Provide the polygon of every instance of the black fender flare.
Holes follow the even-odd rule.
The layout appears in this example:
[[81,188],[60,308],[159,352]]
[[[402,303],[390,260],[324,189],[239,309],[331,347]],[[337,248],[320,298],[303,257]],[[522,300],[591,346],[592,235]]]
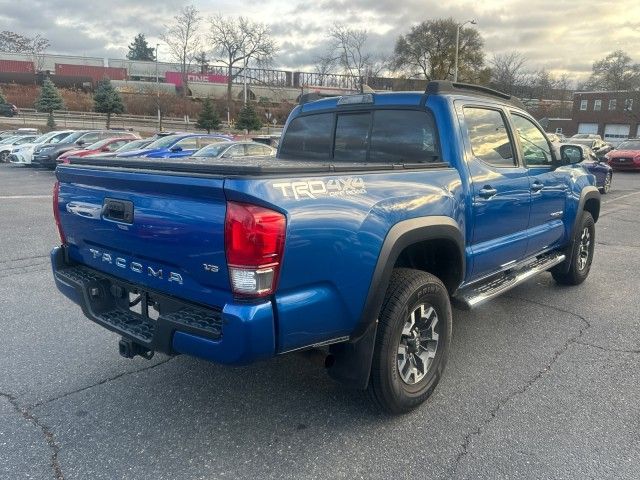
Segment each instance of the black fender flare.
[[564,273],[569,271],[571,260],[575,251],[576,246],[575,237],[575,233],[581,217],[581,214],[585,209],[588,200],[593,200],[597,201],[597,209],[593,217],[596,223],[599,217],[601,201],[601,194],[596,186],[589,185],[582,189],[570,235],[570,240],[565,250],[566,260],[558,266],[558,270]]
[[367,387],[370,371],[379,314],[395,263],[404,249],[413,244],[429,240],[451,240],[457,245],[459,252],[459,276],[457,286],[462,282],[465,270],[465,250],[464,235],[458,224],[453,218],[445,216],[428,216],[402,221],[394,225],[389,231],[383,243],[372,277],[368,293],[360,319],[348,342],[334,345],[330,349],[333,358],[328,372],[334,379],[355,387],[363,389]]

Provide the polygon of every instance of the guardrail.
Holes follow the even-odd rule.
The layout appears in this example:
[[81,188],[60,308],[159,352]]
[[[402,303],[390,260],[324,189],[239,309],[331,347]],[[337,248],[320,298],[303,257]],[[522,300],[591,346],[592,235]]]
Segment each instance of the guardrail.
[[[96,129],[105,128],[107,115],[102,113],[73,111],[54,111],[55,122],[58,128]],[[157,116],[129,115],[111,115],[111,128],[121,128],[134,130],[151,131],[158,130],[159,124]],[[162,130],[196,131],[196,119],[186,117],[162,117]],[[26,108],[20,110],[19,116],[13,117],[11,123],[20,122],[24,125],[31,124],[45,125],[49,114]],[[262,128],[262,133],[269,133],[270,130],[282,128],[282,126],[270,125]],[[230,130],[226,121],[221,121],[221,130]]]

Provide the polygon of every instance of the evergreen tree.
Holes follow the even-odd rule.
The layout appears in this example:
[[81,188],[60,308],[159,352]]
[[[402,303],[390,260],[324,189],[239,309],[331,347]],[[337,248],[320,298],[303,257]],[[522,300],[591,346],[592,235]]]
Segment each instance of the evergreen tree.
[[249,131],[249,132],[261,129],[262,123],[257,113],[254,108],[250,104],[246,104],[240,111],[238,119],[236,123],[236,128]]
[[196,124],[197,128],[207,130],[207,133],[209,133],[213,130],[217,130],[220,124],[220,120],[216,111],[214,107],[213,103],[208,96],[204,101]]
[[148,44],[144,34],[140,33],[134,38],[132,43],[128,46],[129,50],[126,56],[128,60],[155,61],[155,56],[157,52],[151,46],[150,48]]
[[100,81],[94,95],[94,110],[99,113],[107,113],[106,129],[110,128],[111,114],[119,114],[124,112],[124,105],[121,96],[113,86],[108,78],[105,78]]
[[3,94],[2,90],[0,88],[0,104],[2,104],[6,103],[6,99]]
[[44,80],[40,94],[35,103],[35,107],[38,111],[45,112],[49,114],[47,122],[47,126],[50,128],[55,128],[55,123],[53,114],[54,110],[60,110],[64,108],[64,102],[59,92],[51,80],[47,78]]

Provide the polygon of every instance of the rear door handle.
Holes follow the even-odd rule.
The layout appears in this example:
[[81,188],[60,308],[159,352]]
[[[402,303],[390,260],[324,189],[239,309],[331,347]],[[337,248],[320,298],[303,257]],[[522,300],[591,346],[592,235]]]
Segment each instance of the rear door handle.
[[531,191],[536,192],[537,192],[543,189],[544,185],[540,182],[536,181],[531,185]]
[[479,196],[483,198],[488,199],[496,195],[497,194],[497,190],[489,185],[485,185],[482,189],[479,190]]

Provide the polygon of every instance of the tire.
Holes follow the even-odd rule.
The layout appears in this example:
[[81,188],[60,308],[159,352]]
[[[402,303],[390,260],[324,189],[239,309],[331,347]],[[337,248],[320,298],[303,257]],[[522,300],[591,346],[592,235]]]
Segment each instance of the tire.
[[9,154],[8,152],[1,152],[0,155],[0,163],[6,163],[8,158]]
[[595,243],[595,223],[590,213],[583,210],[581,219],[574,233],[574,250],[571,257],[568,271],[564,272],[558,267],[567,266],[563,264],[551,270],[552,276],[557,283],[565,285],[579,285],[587,278],[593,260]]
[[602,194],[606,194],[610,192],[611,188],[612,176],[611,172],[608,172],[606,176],[603,184],[603,188],[599,189]]
[[377,330],[371,372],[368,388],[370,396],[381,409],[389,413],[396,414],[408,412],[423,403],[431,394],[441,378],[449,354],[452,331],[452,317],[450,300],[446,288],[438,278],[428,273],[416,270],[402,268],[394,270],[382,305]]

